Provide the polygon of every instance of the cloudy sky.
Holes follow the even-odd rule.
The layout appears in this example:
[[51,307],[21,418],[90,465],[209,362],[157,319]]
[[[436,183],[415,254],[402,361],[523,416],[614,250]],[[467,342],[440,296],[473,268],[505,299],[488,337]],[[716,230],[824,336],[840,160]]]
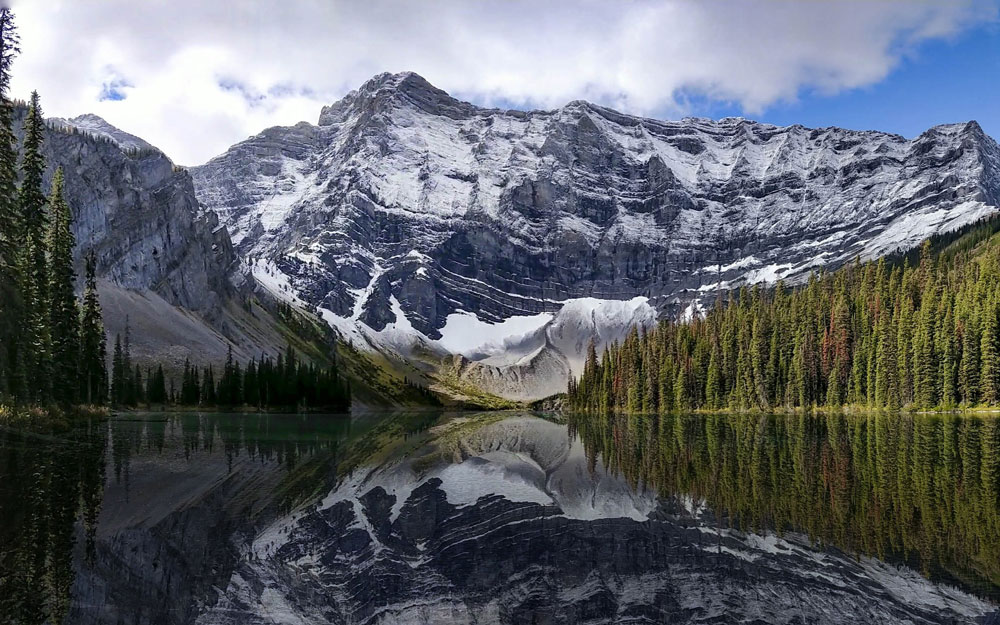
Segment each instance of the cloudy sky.
[[14,66],[13,95],[23,97],[38,88],[47,115],[68,117],[90,111],[162,148],[180,164],[199,164],[268,126],[316,120],[319,110],[379,72],[413,70],[454,95],[476,103],[521,108],[551,108],[582,98],[634,113],[658,117],[742,115],[776,123],[877,128],[911,136],[936,123],[978,119],[989,133],[1000,136],[1000,30],[997,0],[918,0],[818,2],[677,0],[617,2],[436,1],[248,0],[11,0],[22,37],[22,53]]

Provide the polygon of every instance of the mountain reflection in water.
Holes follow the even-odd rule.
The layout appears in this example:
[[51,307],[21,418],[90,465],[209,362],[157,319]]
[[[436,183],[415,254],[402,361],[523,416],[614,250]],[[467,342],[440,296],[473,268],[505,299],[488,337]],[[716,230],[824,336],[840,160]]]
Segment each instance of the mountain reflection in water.
[[16,623],[117,623],[674,622],[759,620],[763,622],[972,622],[995,609],[1000,583],[997,419],[943,415],[760,415],[568,416],[569,426],[533,415],[408,413],[370,416],[138,414],[49,436],[0,430],[0,609]]

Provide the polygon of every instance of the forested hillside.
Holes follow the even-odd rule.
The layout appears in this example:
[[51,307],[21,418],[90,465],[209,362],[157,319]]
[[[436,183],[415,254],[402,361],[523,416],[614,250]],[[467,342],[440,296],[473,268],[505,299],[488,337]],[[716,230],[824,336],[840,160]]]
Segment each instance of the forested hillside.
[[833,273],[811,277],[807,285],[791,290],[780,284],[772,290],[756,287],[719,297],[710,313],[687,322],[665,321],[649,332],[632,331],[621,344],[613,344],[599,355],[591,348],[581,380],[569,383],[569,402],[573,409],[585,411],[656,412],[693,409],[754,409],[852,405],[876,408],[946,408],[1000,405],[1000,234],[1000,220],[993,218],[957,237],[925,242],[917,254],[865,263],[856,262]]

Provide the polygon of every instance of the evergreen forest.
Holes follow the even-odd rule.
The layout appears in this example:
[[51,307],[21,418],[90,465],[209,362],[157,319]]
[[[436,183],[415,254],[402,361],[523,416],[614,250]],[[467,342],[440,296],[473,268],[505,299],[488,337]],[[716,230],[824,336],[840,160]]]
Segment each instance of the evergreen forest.
[[987,407],[1000,405],[1000,234],[1000,221],[993,217],[961,234],[925,242],[916,254],[862,263],[857,261],[830,273],[812,276],[807,284],[791,289],[780,283],[773,290],[755,286],[720,296],[708,313],[687,321],[663,321],[651,329],[634,328],[622,342],[609,345],[599,355],[591,345],[580,380],[570,382],[567,399],[572,409],[587,412],[664,412],[676,410],[765,410],[858,407],[869,409],[945,409]]

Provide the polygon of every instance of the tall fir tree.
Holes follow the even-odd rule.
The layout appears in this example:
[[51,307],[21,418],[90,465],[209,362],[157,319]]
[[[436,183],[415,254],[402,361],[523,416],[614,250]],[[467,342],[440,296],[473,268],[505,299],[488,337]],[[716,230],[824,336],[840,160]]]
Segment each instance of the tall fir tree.
[[16,397],[21,393],[24,383],[22,356],[19,351],[22,342],[17,340],[20,333],[23,308],[22,281],[20,277],[20,251],[22,244],[23,222],[17,195],[17,155],[16,140],[12,125],[12,104],[8,96],[13,61],[19,50],[19,41],[13,21],[13,12],[8,8],[0,8],[0,396]]
[[111,377],[111,405],[117,407],[124,405],[127,397],[126,393],[127,377],[128,368],[126,367],[123,348],[120,334],[116,334],[113,354],[112,358]]
[[131,355],[131,329],[129,317],[126,316],[125,332],[122,347],[122,381],[121,385],[122,393],[121,404],[127,406],[135,406],[138,400],[137,393],[137,382],[133,367],[133,363]]
[[77,401],[80,355],[80,316],[74,289],[75,274],[73,264],[73,250],[75,242],[71,227],[72,218],[69,207],[63,197],[63,173],[59,168],[54,174],[49,204],[51,210],[49,243],[50,257],[50,299],[49,322],[52,339],[52,383],[53,397],[57,400],[68,403]]
[[80,378],[80,400],[89,404],[102,405],[107,402],[108,385],[107,372],[107,355],[106,338],[97,288],[96,271],[96,256],[92,250],[87,256],[81,325]]
[[980,363],[979,354],[980,340],[978,330],[978,326],[974,317],[967,315],[962,324],[962,359],[959,368],[959,386],[962,402],[969,407],[978,401],[979,395],[979,373]]
[[168,399],[168,394],[166,384],[166,380],[162,364],[160,364],[151,374],[147,376],[147,383],[146,400],[151,405],[157,404],[161,405],[167,403]]
[[23,234],[24,251],[21,267],[22,291],[25,303],[24,344],[28,388],[27,398],[36,401],[46,401],[51,396],[51,336],[49,324],[49,280],[47,240],[48,218],[46,212],[47,199],[42,188],[45,165],[42,147],[45,124],[37,91],[33,92],[24,126],[24,138],[22,150],[21,183],[19,199],[24,227]]
[[983,319],[980,352],[980,363],[981,367],[980,380],[980,397],[983,402],[992,404],[1000,400],[1000,342],[1000,330],[997,318],[996,307],[990,303],[985,308]]

